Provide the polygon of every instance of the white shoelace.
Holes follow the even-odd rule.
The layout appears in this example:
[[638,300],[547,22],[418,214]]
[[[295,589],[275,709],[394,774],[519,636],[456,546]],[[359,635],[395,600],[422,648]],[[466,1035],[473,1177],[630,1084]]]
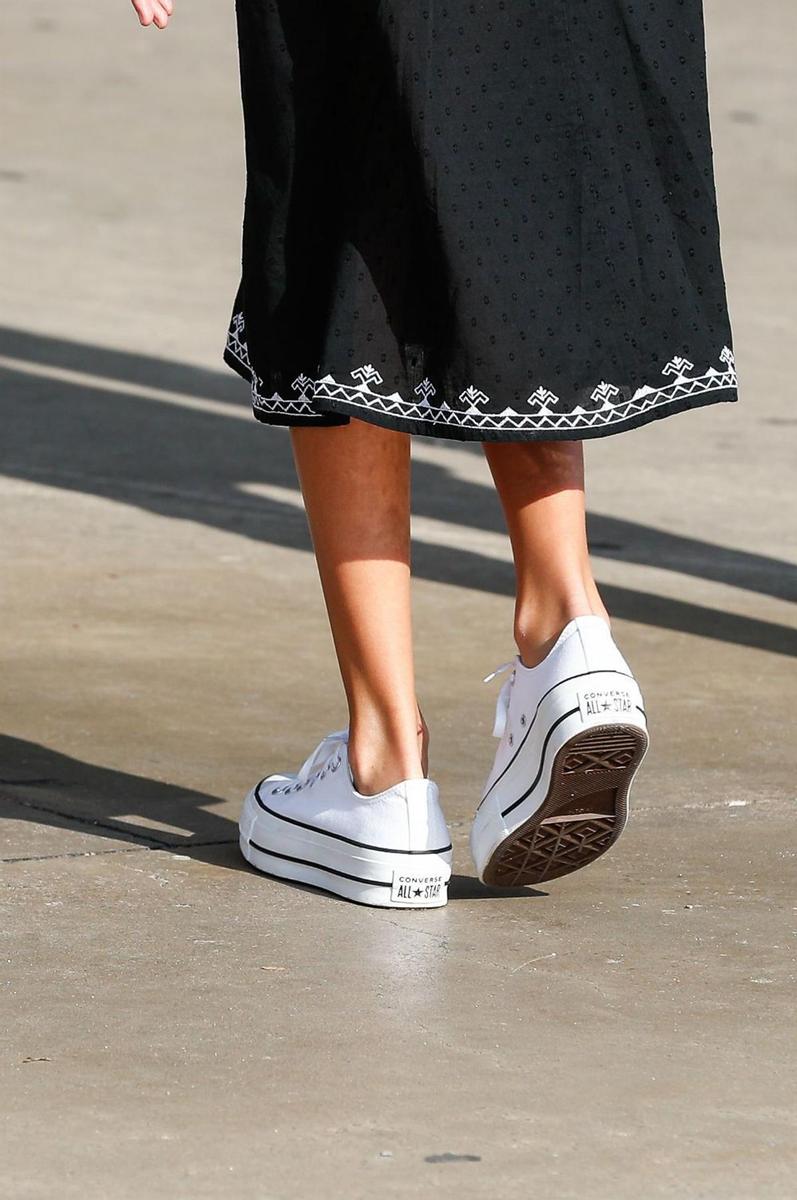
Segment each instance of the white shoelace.
[[505,732],[508,714],[511,692],[516,677],[516,664],[515,660],[502,664],[484,678],[483,682],[488,683],[498,676],[510,670],[512,674],[505,680],[497,696],[495,717],[493,731],[493,736],[500,739]]
[[340,743],[346,743],[348,739],[348,730],[344,729],[326,735],[308,757],[297,772],[297,783],[305,784],[313,774],[318,774],[323,770],[326,763],[337,757],[340,747]]

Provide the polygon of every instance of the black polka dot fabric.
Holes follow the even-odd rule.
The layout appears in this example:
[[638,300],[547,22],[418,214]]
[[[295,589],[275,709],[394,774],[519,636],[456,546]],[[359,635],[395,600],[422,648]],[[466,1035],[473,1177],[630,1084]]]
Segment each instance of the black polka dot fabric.
[[477,440],[588,438],[615,433],[692,407],[736,399],[736,379],[720,254],[708,114],[701,0],[236,0],[247,168],[241,281],[228,332],[224,360],[250,383],[256,418],[278,424],[338,425],[356,417],[410,432]]

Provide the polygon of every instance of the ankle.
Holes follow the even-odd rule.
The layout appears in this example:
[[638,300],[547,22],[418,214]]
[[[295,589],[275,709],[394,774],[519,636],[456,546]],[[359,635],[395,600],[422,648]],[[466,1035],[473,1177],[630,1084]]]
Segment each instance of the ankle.
[[398,749],[387,746],[378,746],[371,744],[364,746],[350,740],[349,749],[349,761],[355,790],[362,795],[367,796],[375,795],[408,779],[421,779],[425,777],[419,754],[403,753]]
[[527,667],[534,667],[542,661],[552,648],[565,626],[576,617],[592,615],[599,616],[611,628],[608,612],[595,591],[594,597],[586,593],[555,603],[549,602],[543,605],[517,607],[515,618],[514,634],[521,662]]
[[356,790],[363,795],[373,795],[407,779],[426,778],[428,757],[428,731],[422,720],[413,728],[389,729],[369,723],[363,724],[352,719],[349,733],[348,758]]

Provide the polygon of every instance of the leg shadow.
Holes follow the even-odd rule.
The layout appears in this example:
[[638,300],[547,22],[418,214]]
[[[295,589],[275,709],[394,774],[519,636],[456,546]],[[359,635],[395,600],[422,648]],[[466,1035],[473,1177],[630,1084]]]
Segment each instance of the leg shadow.
[[[237,822],[211,810],[223,801],[221,798],[152,779],[87,763],[40,745],[7,736],[0,736],[1,777],[0,816],[60,828],[77,830],[150,849],[171,849],[190,857],[237,869],[247,869],[238,852]],[[3,861],[19,861],[29,857],[23,853],[3,855]]]

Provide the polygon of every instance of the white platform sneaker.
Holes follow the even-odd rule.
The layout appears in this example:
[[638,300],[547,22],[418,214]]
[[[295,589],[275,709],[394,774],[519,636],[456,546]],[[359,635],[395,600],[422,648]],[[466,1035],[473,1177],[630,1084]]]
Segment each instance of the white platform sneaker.
[[359,903],[390,908],[428,908],[446,905],[451,867],[451,841],[439,803],[437,786],[428,779],[406,780],[378,794],[364,797],[354,789],[347,756],[347,731],[339,731],[325,737],[296,774],[274,774],[262,780],[246,797],[239,824],[241,853],[254,867],[271,875],[318,887]]
[[584,867],[611,847],[619,836],[627,820],[629,788],[649,744],[642,695],[605,622],[599,616],[583,616],[570,621],[545,659],[534,668],[526,668],[518,658],[498,671],[512,669],[499,694],[493,734],[501,740],[471,830],[471,849],[480,880],[494,886],[515,886],[544,882]]

